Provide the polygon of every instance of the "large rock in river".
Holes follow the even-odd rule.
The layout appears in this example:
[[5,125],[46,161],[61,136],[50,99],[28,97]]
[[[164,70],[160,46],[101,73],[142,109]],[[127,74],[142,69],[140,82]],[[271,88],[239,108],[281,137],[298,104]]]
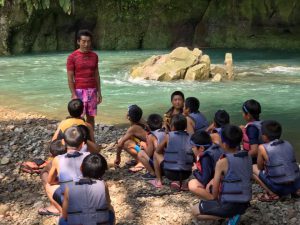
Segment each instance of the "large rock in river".
[[184,47],[180,47],[173,50],[170,54],[166,54],[161,56],[153,56],[148,59],[144,62],[132,68],[131,74],[131,78],[138,78],[150,80],[166,81],[182,79],[193,80],[197,80],[208,79],[209,75],[210,67],[210,60],[209,56],[205,55],[202,56],[202,51],[196,48],[192,51]]

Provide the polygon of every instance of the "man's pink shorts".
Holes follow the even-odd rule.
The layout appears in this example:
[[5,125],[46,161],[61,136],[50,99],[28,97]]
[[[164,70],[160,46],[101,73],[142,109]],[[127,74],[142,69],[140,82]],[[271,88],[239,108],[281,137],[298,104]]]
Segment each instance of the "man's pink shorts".
[[84,110],[82,116],[83,116],[86,114],[90,116],[96,116],[97,114],[97,89],[95,88],[89,88],[87,89],[76,89],[76,93],[77,97],[83,101],[84,105]]

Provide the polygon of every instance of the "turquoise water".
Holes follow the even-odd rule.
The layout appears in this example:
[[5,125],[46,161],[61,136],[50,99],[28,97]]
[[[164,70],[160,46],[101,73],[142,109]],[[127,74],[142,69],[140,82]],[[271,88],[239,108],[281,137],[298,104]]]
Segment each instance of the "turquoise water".
[[[145,113],[145,117],[150,113],[154,112],[163,113],[169,106],[169,96],[175,90],[182,90],[186,96],[197,96],[201,102],[201,109],[210,121],[215,111],[222,108],[230,113],[232,122],[238,124],[244,123],[241,114],[241,105],[246,99],[255,98],[260,102],[263,110],[262,119],[275,119],[281,122],[284,128],[284,137],[293,143],[300,153],[299,127],[300,123],[300,88],[300,52],[262,51],[233,50],[234,63],[237,80],[233,82],[214,83],[208,82],[188,82],[182,81],[174,82],[136,81],[129,80],[128,76],[131,66],[155,54],[162,54],[162,51],[128,51],[114,52],[104,51],[98,52],[101,60],[99,64],[104,100],[99,109],[100,113],[97,120],[104,123],[124,123],[127,106],[134,103],[140,105]],[[0,57],[0,104],[17,110],[43,113],[53,118],[62,119],[67,115],[66,105],[71,96],[68,89],[65,64],[68,53],[58,53],[56,54],[45,54],[4,57]],[[217,50],[209,49],[203,51],[211,56],[212,63],[223,63],[225,53],[231,50]]]

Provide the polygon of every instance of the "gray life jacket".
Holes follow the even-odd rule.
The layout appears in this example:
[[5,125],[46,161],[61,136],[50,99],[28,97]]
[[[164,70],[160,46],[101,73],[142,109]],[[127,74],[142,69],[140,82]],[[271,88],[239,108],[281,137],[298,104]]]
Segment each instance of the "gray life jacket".
[[207,120],[204,115],[200,112],[196,113],[190,113],[189,116],[195,123],[195,129],[194,127],[195,132],[199,131],[204,130],[209,126],[209,124]]
[[154,131],[151,131],[151,134],[155,136],[157,140],[158,145],[159,144],[164,140],[166,133],[164,129],[158,129]]
[[228,161],[228,170],[222,181],[221,200],[221,202],[226,202],[245,203],[250,201],[252,197],[252,185],[251,181],[252,173],[252,162],[251,158],[246,151],[240,151],[233,154],[225,154]]
[[201,157],[208,155],[211,159],[213,163],[215,169],[215,167],[217,162],[224,153],[224,151],[219,145],[213,144],[212,146],[205,150],[203,155]]
[[81,179],[77,182],[73,182],[68,185],[69,191],[68,217],[67,220],[69,225],[87,225],[108,224],[109,216],[108,208],[105,189],[105,185],[103,180],[85,179]]
[[296,161],[295,153],[293,148],[289,142],[280,140],[275,140],[271,142],[263,145],[266,150],[269,159],[266,163],[265,168],[266,173],[272,182],[279,184],[281,184],[295,181],[300,175],[299,167]]
[[222,128],[220,127],[218,128],[214,128],[212,131],[212,133],[219,133],[217,134],[221,135]]
[[63,191],[64,189],[66,184],[73,181],[79,180],[82,175],[80,168],[83,160],[88,154],[89,156],[89,152],[83,152],[83,153],[75,151],[76,152],[68,152],[62,155],[58,155],[59,166],[59,170],[58,179],[61,187]]
[[164,157],[164,169],[168,170],[179,171],[191,171],[192,169],[194,157],[190,143],[190,137],[187,132],[183,131],[171,131],[173,132],[169,132],[169,141],[165,150]]

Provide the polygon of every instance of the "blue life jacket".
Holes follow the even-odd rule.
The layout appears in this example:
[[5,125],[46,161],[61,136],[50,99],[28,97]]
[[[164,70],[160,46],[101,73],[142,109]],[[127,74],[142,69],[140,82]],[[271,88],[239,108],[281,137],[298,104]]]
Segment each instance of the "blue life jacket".
[[216,128],[215,127],[212,131],[212,133],[219,133],[217,134],[221,135],[222,128],[220,127]]
[[209,126],[209,124],[207,120],[204,115],[200,112],[196,113],[190,113],[189,116],[195,123],[195,129],[194,127],[195,132],[199,131],[204,130]]
[[68,217],[67,220],[69,225],[76,225],[80,224],[83,225],[87,225],[108,224],[109,216],[108,208],[105,189],[105,185],[103,180],[86,179],[81,179],[77,182],[73,182],[68,185],[69,191]]
[[151,131],[151,134],[155,136],[157,140],[158,145],[159,144],[164,140],[166,133],[164,129],[158,129],[154,131]]
[[212,146],[205,150],[203,155],[202,158],[205,155],[209,155],[209,156],[211,159],[213,163],[215,169],[215,167],[217,162],[224,153],[224,151],[219,145],[213,144]]
[[68,152],[62,155],[58,155],[59,168],[58,179],[61,187],[63,191],[65,186],[65,185],[70,182],[74,181],[79,180],[82,175],[80,168],[83,160],[88,154],[89,156],[89,152],[83,152],[85,153],[74,151],[76,152]]
[[295,155],[294,150],[290,143],[286,141],[278,140],[273,141],[263,145],[266,150],[269,159],[266,163],[265,168],[266,173],[272,182],[279,184],[287,183],[295,181],[296,179],[300,177],[300,173],[298,164],[297,164]]
[[173,132],[169,132],[169,141],[165,150],[164,157],[164,169],[168,170],[179,171],[191,171],[192,169],[194,157],[191,145],[190,144],[190,137],[187,132],[183,131],[171,131]]
[[238,153],[230,154],[225,154],[228,161],[228,170],[222,181],[221,199],[221,202],[226,202],[245,203],[250,201],[252,197],[252,185],[251,181],[252,173],[252,162],[251,158],[246,151],[239,151]]

